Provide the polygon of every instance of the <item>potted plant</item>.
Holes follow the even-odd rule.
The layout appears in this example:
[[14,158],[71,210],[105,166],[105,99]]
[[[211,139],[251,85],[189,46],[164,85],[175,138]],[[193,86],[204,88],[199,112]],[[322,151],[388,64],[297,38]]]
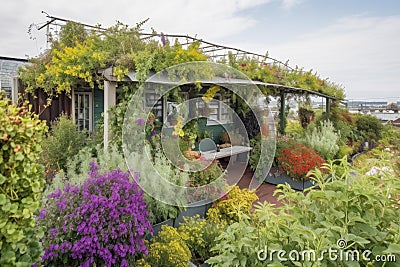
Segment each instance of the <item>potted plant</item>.
[[315,185],[314,181],[307,177],[307,173],[314,168],[320,168],[325,161],[321,156],[310,147],[302,144],[290,142],[290,146],[285,147],[277,152],[277,158],[279,166],[275,173],[269,173],[264,181],[274,184],[281,184],[288,183],[293,189],[302,190]]

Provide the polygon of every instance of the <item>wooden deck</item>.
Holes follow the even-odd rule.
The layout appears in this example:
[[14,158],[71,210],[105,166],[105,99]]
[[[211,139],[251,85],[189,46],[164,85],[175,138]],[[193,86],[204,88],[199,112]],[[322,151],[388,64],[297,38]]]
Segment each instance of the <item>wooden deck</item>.
[[[266,201],[274,204],[277,206],[283,205],[277,200],[277,196],[273,196],[273,191],[274,193],[276,186],[268,183],[264,183],[259,187],[257,188],[256,193],[259,199],[258,202],[262,203]],[[252,177],[253,173],[247,165],[246,170],[237,184],[241,188],[248,188]],[[238,172],[244,168],[243,164],[245,163],[239,162],[235,162],[232,169],[230,171],[227,176],[227,180],[228,184],[234,184],[232,177],[238,177]],[[225,168],[223,160],[221,163]]]

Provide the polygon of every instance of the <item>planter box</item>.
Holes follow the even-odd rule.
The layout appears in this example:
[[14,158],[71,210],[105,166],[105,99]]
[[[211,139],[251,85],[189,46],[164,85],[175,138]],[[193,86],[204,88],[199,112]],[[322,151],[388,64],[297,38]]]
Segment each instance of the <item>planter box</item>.
[[291,178],[291,177],[284,173],[274,174],[270,172],[266,177],[264,181],[268,183],[273,184],[275,185],[288,183],[291,187],[293,189],[302,191],[306,189],[315,185],[315,181],[310,179],[305,180],[295,180]]
[[196,202],[196,203],[189,205],[186,209],[186,210],[181,212],[176,219],[174,223],[174,227],[178,227],[180,223],[184,221],[183,218],[184,217],[192,217],[198,214],[201,216],[199,217],[205,217],[206,214],[209,208],[211,207],[212,203],[208,203],[204,202],[205,203],[200,202]]
[[165,225],[174,226],[174,219],[169,219],[167,220],[157,224],[153,225],[153,236],[159,235],[158,234],[161,230],[162,225]]
[[[204,264],[199,265],[199,267],[209,267],[210,265],[206,263],[202,263]],[[198,267],[198,266],[191,262],[189,262],[189,267]]]

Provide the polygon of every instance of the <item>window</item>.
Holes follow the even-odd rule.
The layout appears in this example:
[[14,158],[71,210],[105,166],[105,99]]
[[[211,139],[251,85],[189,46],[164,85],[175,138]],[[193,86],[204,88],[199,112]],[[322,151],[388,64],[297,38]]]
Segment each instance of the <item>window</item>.
[[155,93],[146,93],[145,96],[145,100],[146,110],[150,110],[151,108],[151,111],[155,116],[157,119],[161,120],[163,116],[163,111],[162,98],[160,98],[160,95]]
[[232,122],[232,118],[229,111],[230,102],[229,99],[219,100],[220,96],[216,95],[218,96],[215,97],[219,99],[213,99],[209,102],[207,103],[200,99],[197,103],[197,109],[203,111],[200,113],[207,115],[208,121],[207,119],[207,124],[223,124],[230,123]]
[[79,131],[85,130],[85,129],[90,132],[93,130],[93,96],[92,92],[74,92],[74,97],[73,106],[74,112],[73,112],[76,125],[77,125]]

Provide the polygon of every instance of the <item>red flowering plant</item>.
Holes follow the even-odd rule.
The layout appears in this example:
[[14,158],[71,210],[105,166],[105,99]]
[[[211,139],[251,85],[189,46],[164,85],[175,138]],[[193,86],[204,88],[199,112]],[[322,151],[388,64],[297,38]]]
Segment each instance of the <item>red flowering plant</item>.
[[290,147],[283,148],[282,150],[278,151],[277,158],[282,170],[294,179],[301,180],[305,180],[308,178],[306,176],[309,171],[315,168],[319,168],[326,162],[319,154],[310,147],[302,144],[297,143],[293,143]]
[[95,163],[91,162],[92,169],[89,173],[89,178],[80,186],[66,186],[64,190],[57,189],[54,193],[50,194],[45,206],[40,212],[37,225],[46,229],[42,242],[45,251],[41,262],[46,266],[131,266],[138,259],[147,253],[147,248],[144,241],[146,233],[152,232],[152,227],[148,219],[148,213],[142,193],[136,182],[131,181],[130,174],[117,170],[104,174],[99,175],[97,171],[98,167]]

